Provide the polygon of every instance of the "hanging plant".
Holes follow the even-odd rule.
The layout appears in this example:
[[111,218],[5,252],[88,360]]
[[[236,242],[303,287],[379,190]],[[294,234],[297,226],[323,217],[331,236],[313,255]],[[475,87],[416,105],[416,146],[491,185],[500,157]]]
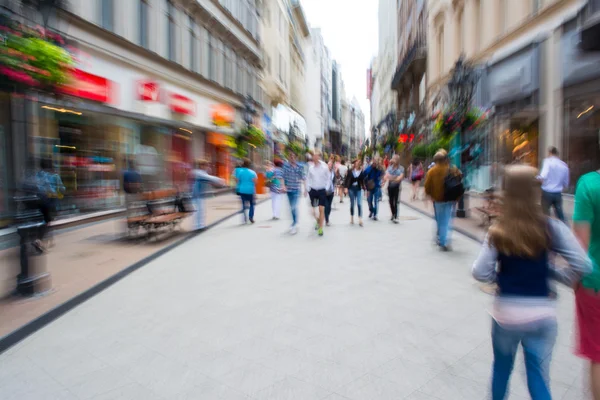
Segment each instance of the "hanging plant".
[[248,143],[258,148],[260,148],[266,145],[267,141],[266,137],[263,131],[259,129],[254,125],[250,125],[244,129],[241,133],[242,138]]
[[439,137],[449,137],[458,132],[467,132],[473,129],[481,127],[482,124],[487,121],[489,113],[488,112],[484,112],[478,108],[470,108],[462,117],[456,109],[448,109],[434,114],[433,118],[435,121],[433,128],[433,133]]
[[62,47],[64,40],[58,35],[45,30],[40,27],[35,29],[10,22],[0,21],[0,30],[3,36],[4,42],[0,49],[0,75],[13,82],[29,86],[53,89],[67,82],[72,71],[74,62],[69,52]]
[[288,143],[288,151],[293,153],[297,156],[301,155],[302,154],[304,149],[302,145],[299,143],[295,141]]

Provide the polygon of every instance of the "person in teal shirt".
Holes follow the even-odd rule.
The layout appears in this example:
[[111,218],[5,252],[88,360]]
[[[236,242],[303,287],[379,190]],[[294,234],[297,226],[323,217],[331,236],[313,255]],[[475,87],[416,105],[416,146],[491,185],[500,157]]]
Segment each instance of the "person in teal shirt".
[[[237,183],[237,191],[241,198],[242,204],[242,211],[245,225],[249,221],[254,224],[254,215],[255,199],[257,175],[256,172],[251,169],[251,163],[249,159],[244,159],[242,166],[234,171],[234,177]],[[248,215],[245,213],[248,208]]]
[[583,175],[579,180],[576,188],[574,213],[573,218],[575,234],[583,247],[588,253],[593,263],[593,271],[583,278],[575,293],[578,330],[577,328],[576,354],[590,361],[590,377],[591,391],[595,399],[600,399],[600,252],[600,170]]

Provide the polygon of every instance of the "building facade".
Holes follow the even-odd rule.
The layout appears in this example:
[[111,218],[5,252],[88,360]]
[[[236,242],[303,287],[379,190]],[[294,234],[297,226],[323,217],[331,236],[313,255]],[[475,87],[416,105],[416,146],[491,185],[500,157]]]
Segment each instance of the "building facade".
[[423,133],[424,123],[427,119],[424,105],[425,99],[425,94],[423,90],[426,80],[428,55],[427,12],[425,0],[402,0],[397,10],[397,21],[398,33],[396,45],[398,57],[394,74],[391,80],[387,81],[395,91],[397,96],[397,116],[396,121],[399,129],[406,133],[411,133],[418,135]]
[[483,190],[497,183],[501,165],[519,161],[539,167],[548,147],[556,146],[571,169],[571,184],[568,190],[572,192],[579,176],[600,167],[600,157],[597,137],[598,121],[597,111],[600,73],[595,66],[600,59],[597,55],[584,52],[579,45],[580,40],[584,43],[586,15],[593,13],[596,2],[580,0],[496,0],[492,1],[470,0],[459,1],[431,0],[429,4],[428,31],[429,39],[427,93],[431,110],[443,108],[447,97],[446,84],[456,61],[462,53],[479,72],[480,77],[473,104],[491,111],[486,130],[473,132],[469,145],[480,149],[478,156],[469,169],[469,181],[474,190]]
[[392,88],[390,83],[392,80],[397,66],[398,52],[398,23],[397,0],[379,0],[378,11],[378,26],[379,44],[377,57],[376,78],[374,85],[378,94],[377,99],[378,104],[375,107],[378,112],[372,118],[373,124],[381,130],[387,129],[382,122],[388,115],[397,112],[397,94]]
[[[84,211],[118,206],[121,201],[121,171],[130,160],[135,160],[149,188],[187,185],[187,174],[194,158],[207,158],[215,174],[228,179],[231,171],[230,138],[244,126],[244,105],[247,98],[260,113],[263,100],[259,79],[262,63],[257,10],[254,1],[195,1],[141,0],[137,1],[73,0],[68,3],[68,11],[49,21],[51,27],[66,38],[76,61],[74,79],[66,89],[67,96],[57,97],[40,94],[22,106],[28,114],[8,116],[3,132],[19,137],[20,145],[10,139],[10,146],[18,149],[10,154],[26,154],[10,160],[15,172],[37,167],[26,160],[52,159],[66,186],[68,194],[61,204],[63,211]],[[22,18],[18,9],[7,11],[16,19]],[[4,102],[15,102],[9,95],[3,95]],[[7,194],[12,188],[4,184],[3,191]]]

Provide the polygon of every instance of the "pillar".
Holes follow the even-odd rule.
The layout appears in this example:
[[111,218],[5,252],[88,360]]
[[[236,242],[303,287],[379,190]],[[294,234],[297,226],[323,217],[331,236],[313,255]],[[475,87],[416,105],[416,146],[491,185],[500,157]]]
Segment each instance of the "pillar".
[[549,34],[548,38],[540,44],[540,107],[539,130],[539,144],[538,157],[540,164],[545,155],[549,146],[555,146],[561,151],[563,146],[563,98],[561,76],[562,76],[561,65],[560,41],[563,29],[559,27]]

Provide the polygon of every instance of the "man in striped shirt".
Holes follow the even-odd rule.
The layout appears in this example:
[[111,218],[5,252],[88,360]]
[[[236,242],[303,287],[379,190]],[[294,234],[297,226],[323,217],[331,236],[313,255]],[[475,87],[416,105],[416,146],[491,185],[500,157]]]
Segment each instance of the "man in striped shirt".
[[289,232],[292,234],[297,234],[297,204],[302,189],[302,185],[305,180],[305,174],[303,165],[298,164],[296,156],[293,152],[290,152],[289,159],[284,165],[283,172],[284,182],[292,214],[292,218],[293,222]]

